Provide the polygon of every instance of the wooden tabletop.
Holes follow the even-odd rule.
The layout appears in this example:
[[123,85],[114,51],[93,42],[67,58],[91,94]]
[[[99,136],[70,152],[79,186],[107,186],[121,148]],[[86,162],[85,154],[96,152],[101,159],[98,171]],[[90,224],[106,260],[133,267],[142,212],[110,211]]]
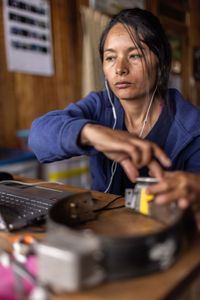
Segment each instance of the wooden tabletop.
[[[183,249],[175,264],[166,271],[138,278],[134,278],[105,282],[95,287],[87,289],[74,293],[67,293],[54,296],[50,299],[57,300],[98,300],[102,299],[117,300],[155,300],[190,299],[197,300],[194,295],[189,298],[184,298],[183,293],[184,289],[188,293],[191,283],[195,282],[199,279],[200,271],[200,237],[198,234],[197,236],[191,243],[191,244]],[[99,234],[114,235],[133,234],[131,235],[146,234],[161,229],[163,225],[154,220],[146,218],[139,214],[135,214],[124,208],[123,208],[99,212],[97,219],[88,223],[84,228],[90,228]],[[106,194],[92,191],[92,195],[94,198],[99,200],[98,205],[105,204],[114,199],[117,195]],[[51,184],[51,187],[74,192],[81,192],[83,189],[63,185]],[[15,235],[1,232],[0,237],[9,238]],[[122,204],[124,200],[121,198],[116,201],[112,206],[117,206]],[[198,285],[199,289],[194,293],[200,297],[200,282]],[[43,238],[45,234],[36,234],[37,237]],[[2,244],[1,239],[0,244]]]

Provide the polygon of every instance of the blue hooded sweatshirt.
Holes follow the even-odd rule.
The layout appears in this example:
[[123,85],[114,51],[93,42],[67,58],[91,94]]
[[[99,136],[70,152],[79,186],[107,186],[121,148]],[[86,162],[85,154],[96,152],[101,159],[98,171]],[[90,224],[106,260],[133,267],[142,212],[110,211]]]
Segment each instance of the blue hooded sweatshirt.
[[[103,154],[92,147],[81,146],[78,142],[80,132],[84,125],[88,123],[103,125],[112,128],[115,121],[113,115],[112,106],[108,98],[107,90],[99,92],[92,92],[79,102],[68,105],[64,110],[58,110],[50,112],[34,121],[31,128],[29,138],[29,145],[37,157],[40,162],[51,162],[66,159],[74,156],[85,155],[90,156],[90,168],[92,180],[92,189],[99,191],[105,191],[110,181],[112,161]],[[196,108],[189,102],[184,100],[180,93],[174,89],[169,89],[163,109],[157,121],[154,126],[145,138],[157,144],[165,151],[172,161],[172,165],[169,170],[182,170],[196,172],[200,172],[200,109]],[[130,182],[120,165],[118,164],[109,192],[115,194],[124,195],[124,189],[133,187],[133,183]],[[117,97],[112,95],[112,100],[117,117],[115,129],[126,130],[124,119],[124,111]],[[140,171],[140,176],[148,176],[148,169],[143,167]]]

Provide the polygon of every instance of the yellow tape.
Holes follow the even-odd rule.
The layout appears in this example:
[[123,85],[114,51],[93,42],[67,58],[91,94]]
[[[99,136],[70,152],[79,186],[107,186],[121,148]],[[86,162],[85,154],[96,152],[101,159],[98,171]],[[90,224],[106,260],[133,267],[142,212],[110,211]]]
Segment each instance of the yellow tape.
[[64,171],[50,172],[48,174],[49,181],[50,180],[55,181],[57,180],[68,179],[72,177],[74,177],[81,176],[81,175],[89,173],[89,168],[87,167],[82,167],[78,168]]
[[154,199],[153,195],[146,194],[146,189],[144,188],[141,189],[140,205],[140,213],[147,215],[149,214],[149,207],[148,202],[152,201]]

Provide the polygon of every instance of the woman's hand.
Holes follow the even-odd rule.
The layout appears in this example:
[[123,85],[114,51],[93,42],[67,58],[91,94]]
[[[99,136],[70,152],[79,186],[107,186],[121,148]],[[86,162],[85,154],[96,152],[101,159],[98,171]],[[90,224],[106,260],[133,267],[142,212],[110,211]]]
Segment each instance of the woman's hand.
[[138,169],[144,166],[148,166],[153,174],[158,178],[162,178],[163,171],[160,165],[155,159],[156,158],[163,166],[168,167],[172,164],[166,154],[155,144],[149,141],[143,140],[125,131],[115,130],[103,126],[91,124],[86,124],[83,128],[81,132],[80,139],[80,143],[83,145],[92,146],[99,151],[103,152],[107,157],[120,163],[130,180],[134,182],[139,173],[138,174]]

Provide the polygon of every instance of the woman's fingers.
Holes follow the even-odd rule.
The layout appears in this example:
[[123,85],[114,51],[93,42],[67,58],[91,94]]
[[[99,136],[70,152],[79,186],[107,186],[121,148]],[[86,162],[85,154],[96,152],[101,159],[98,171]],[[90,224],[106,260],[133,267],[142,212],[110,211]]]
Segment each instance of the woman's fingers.
[[124,156],[122,153],[115,154],[116,158],[114,159],[119,162],[125,171],[130,180],[134,182],[136,178],[139,174],[138,169],[144,166],[147,166],[150,170],[153,175],[154,176],[160,180],[163,176],[163,170],[160,165],[154,158],[152,154],[151,148],[144,146],[143,148],[137,147],[139,146],[132,145],[130,149],[129,146],[124,148],[125,154],[124,152]]
[[162,176],[162,170],[158,162],[157,164],[155,159],[168,168],[171,164],[170,160],[167,156],[158,146],[151,142],[147,141],[140,140],[137,138],[132,138],[131,141],[125,142],[121,150],[122,151],[128,155],[130,159],[137,169],[147,166],[152,169],[150,171],[154,172],[154,176],[156,176],[160,179]]
[[86,140],[89,137],[90,144],[94,145],[95,148],[100,151],[110,153],[118,152],[122,152],[129,156],[130,160],[139,168],[149,164],[152,159],[155,158],[162,164],[168,167],[171,163],[169,159],[165,153],[155,144],[149,141],[141,139],[127,132],[122,131],[118,130],[113,130],[109,128],[98,125],[88,124],[81,130],[84,134]]
[[133,144],[138,147],[142,153],[141,159],[140,162],[141,166],[148,165],[155,157],[163,166],[167,167],[171,166],[171,161],[162,149],[157,146],[157,145],[149,141],[138,139],[134,139]]
[[163,178],[164,174],[164,172],[160,165],[157,161],[153,160],[148,164],[149,171],[151,175],[151,176],[155,177],[159,180],[161,180]]
[[162,165],[166,167],[170,167],[171,165],[171,161],[164,151],[155,144],[152,144],[153,149],[153,153],[155,157],[159,160]]
[[132,142],[126,140],[123,144],[119,144],[111,147],[108,151],[104,152],[105,155],[121,164],[124,170],[131,181],[134,182],[139,173],[138,172],[139,169],[145,166],[149,168],[151,172],[156,178],[161,179],[163,176],[163,171],[158,161],[155,160],[155,156],[154,154],[158,155],[158,154],[162,156],[162,162],[165,162],[165,165],[170,165],[171,162],[165,154],[164,155],[162,150],[159,151],[159,148],[152,143],[147,141],[139,141],[136,139],[130,141]]
[[99,151],[103,152],[107,157],[120,163],[130,180],[134,182],[138,174],[138,170],[145,166],[149,167],[155,176],[160,179],[163,172],[156,160],[166,167],[170,166],[171,162],[167,156],[158,146],[151,142],[146,140],[143,140],[127,132],[118,130],[113,130],[109,128],[98,125],[86,124],[82,131],[82,136],[81,141],[86,145],[92,145]]
[[127,159],[122,160],[120,163],[124,170],[130,180],[130,181],[135,182],[136,179],[139,175],[138,169],[137,169],[129,158],[125,158]]

